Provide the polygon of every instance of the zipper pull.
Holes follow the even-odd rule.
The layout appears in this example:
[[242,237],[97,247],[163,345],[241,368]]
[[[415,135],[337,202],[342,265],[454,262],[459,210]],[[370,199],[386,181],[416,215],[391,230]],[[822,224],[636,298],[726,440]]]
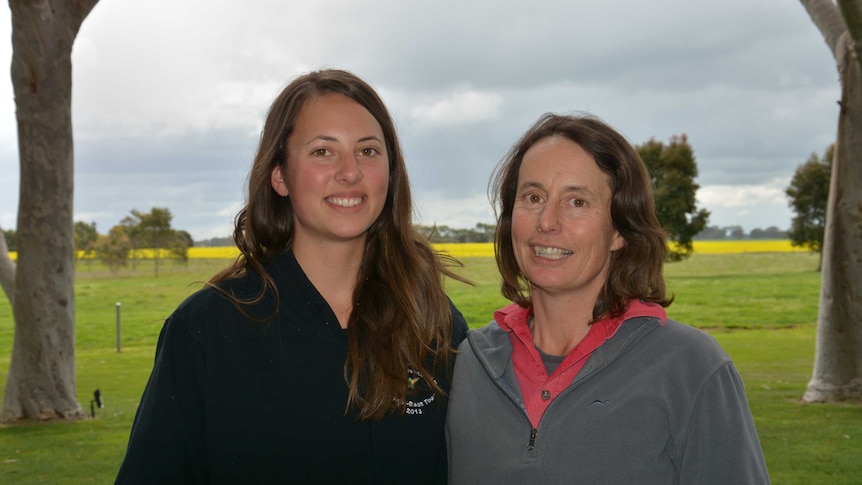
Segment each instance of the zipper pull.
[[538,430],[536,428],[532,428],[531,430],[530,437],[527,449],[529,450],[533,450],[535,446],[535,442]]

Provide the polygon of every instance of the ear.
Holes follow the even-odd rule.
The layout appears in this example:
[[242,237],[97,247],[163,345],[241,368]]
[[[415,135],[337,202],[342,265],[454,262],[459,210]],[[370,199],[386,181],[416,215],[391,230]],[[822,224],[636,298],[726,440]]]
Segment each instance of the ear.
[[613,235],[610,248],[612,252],[616,251],[624,247],[625,243],[625,239],[615,230]]
[[283,171],[281,165],[274,167],[271,173],[271,185],[275,192],[279,194],[280,196],[285,197],[289,195],[288,189],[285,181]]

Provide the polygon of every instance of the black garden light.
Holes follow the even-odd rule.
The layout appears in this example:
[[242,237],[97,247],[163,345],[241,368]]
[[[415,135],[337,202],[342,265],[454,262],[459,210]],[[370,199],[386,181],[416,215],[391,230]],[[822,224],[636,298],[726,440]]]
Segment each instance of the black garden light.
[[91,413],[91,417],[95,419],[95,407],[103,408],[104,406],[101,399],[101,393],[99,389],[96,389],[93,394],[93,398],[90,402]]

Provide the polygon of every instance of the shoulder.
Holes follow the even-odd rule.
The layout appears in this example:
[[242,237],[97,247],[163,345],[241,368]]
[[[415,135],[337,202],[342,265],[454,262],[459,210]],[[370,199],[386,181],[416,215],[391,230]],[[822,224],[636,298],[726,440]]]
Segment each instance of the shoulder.
[[647,333],[638,341],[633,350],[641,367],[651,368],[660,374],[670,376],[696,386],[708,379],[721,368],[732,364],[731,358],[712,336],[701,330],[668,318],[666,325],[660,326]]
[[263,288],[260,277],[256,273],[226,280],[213,284],[208,284],[191,295],[179,304],[168,320],[167,324],[182,326],[195,333],[200,333],[206,328],[224,322],[234,323],[239,319],[264,319],[273,313],[274,308],[272,296],[266,296],[256,303],[248,303],[259,297]]
[[668,319],[665,325],[661,327],[659,333],[668,345],[688,349],[691,353],[700,354],[723,361],[730,360],[728,356],[718,343],[713,336],[699,329],[672,319]]
[[208,284],[190,295],[176,307],[174,314],[188,314],[208,310],[214,305],[220,305],[223,301],[227,301],[227,298],[213,286]]
[[500,338],[509,335],[507,331],[500,327],[497,321],[493,320],[483,326],[469,331],[469,336],[472,338],[484,338],[489,339]]
[[496,321],[492,321],[485,326],[475,329],[470,329],[464,342],[460,346],[465,349],[469,346],[479,352],[485,351],[491,349],[511,349],[511,343],[509,337],[509,332],[500,327]]
[[181,302],[165,322],[160,340],[164,339],[166,343],[190,337],[203,344],[205,338],[205,329],[210,326],[209,322],[213,321],[216,316],[223,315],[229,310],[229,301],[212,286],[206,286],[191,295]]
[[[234,299],[248,300],[254,297],[260,289],[260,285],[249,285],[247,276],[206,285],[189,296],[177,306],[174,315],[179,316],[191,316],[201,314],[217,314],[234,305]],[[252,286],[257,286],[256,292]]]
[[449,305],[452,317],[452,347],[457,348],[461,342],[465,339],[469,328],[465,318],[460,311],[450,299],[449,301]]

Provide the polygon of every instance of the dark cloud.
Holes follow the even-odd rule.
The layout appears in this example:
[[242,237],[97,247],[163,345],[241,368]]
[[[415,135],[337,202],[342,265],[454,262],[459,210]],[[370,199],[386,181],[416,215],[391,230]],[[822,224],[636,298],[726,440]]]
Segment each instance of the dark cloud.
[[76,159],[76,196],[75,205],[76,219],[95,222],[102,233],[118,223],[133,210],[148,211],[154,207],[167,207],[174,216],[173,226],[185,230],[200,238],[226,235],[228,226],[243,199],[247,172],[252,160],[255,143],[249,136],[236,130],[218,130],[213,132],[195,133],[165,137],[127,136],[88,139],[78,145]]
[[[770,0],[732,0],[708,3],[679,0],[592,2],[551,1],[429,2],[324,0],[287,5],[277,0],[226,1],[220,0],[101,2],[84,24],[75,47],[76,214],[106,230],[134,208],[169,207],[177,225],[199,238],[222,235],[242,200],[244,180],[256,144],[259,125],[272,98],[294,75],[309,69],[328,66],[351,69],[379,89],[395,115],[419,205],[430,219],[445,224],[448,217],[461,223],[489,214],[483,198],[492,169],[513,143],[544,112],[588,111],[614,125],[634,144],[686,132],[695,151],[700,171],[699,184],[717,189],[706,194],[717,225],[731,225],[732,218],[756,226],[758,218],[788,227],[788,211],[774,196],[771,203],[752,202],[772,215],[746,208],[747,193],[779,193],[776,180],[788,179],[813,150],[819,153],[834,139],[838,91],[837,72],[827,47],[800,4]],[[0,222],[13,225],[17,196],[13,106],[9,104],[0,115],[0,140],[11,147],[0,155]],[[11,99],[11,89],[2,84],[0,93]]]

